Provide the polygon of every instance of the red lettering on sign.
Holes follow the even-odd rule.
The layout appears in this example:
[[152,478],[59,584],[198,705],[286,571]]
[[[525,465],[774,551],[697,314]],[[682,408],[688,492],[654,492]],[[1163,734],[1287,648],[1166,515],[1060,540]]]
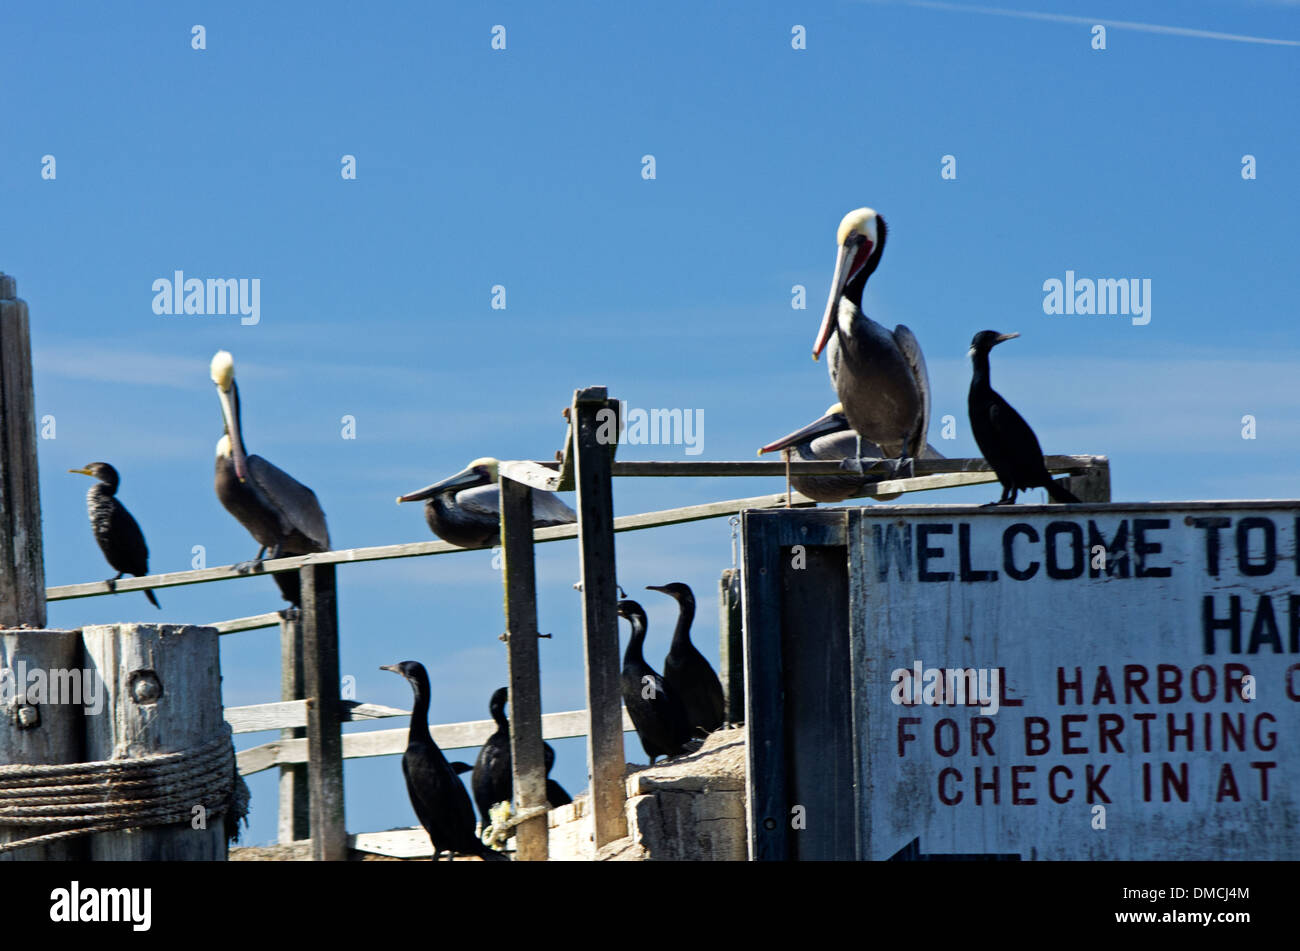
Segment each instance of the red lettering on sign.
[[972,745],[971,756],[979,755],[981,745],[989,756],[993,756],[994,752],[989,740],[995,733],[995,724],[992,717],[972,717],[971,725],[972,731]]
[[1112,743],[1117,752],[1123,753],[1124,749],[1118,738],[1124,729],[1124,720],[1119,714],[1107,713],[1098,715],[1099,731],[1099,753],[1107,753],[1108,745]]
[[[1048,737],[1049,729],[1049,724],[1046,718],[1034,716],[1027,716],[1024,722],[1026,754],[1030,756],[1041,755],[1050,750],[1050,741]],[[1035,743],[1041,743],[1041,748],[1035,748]]]
[[950,777],[954,777],[957,782],[961,782],[962,774],[953,767],[947,767],[940,771],[938,778],[938,794],[941,801],[947,805],[954,805],[960,803],[964,795],[959,789],[950,797],[946,790],[945,781]]
[[1179,702],[1182,697],[1182,689],[1181,685],[1182,673],[1180,668],[1175,665],[1167,664],[1158,664],[1157,669],[1158,691],[1158,703],[1162,704]]
[[1239,802],[1240,798],[1236,781],[1230,764],[1224,763],[1221,768],[1218,786],[1216,794],[1216,802],[1221,802],[1230,796],[1233,802]]
[[1087,721],[1087,715],[1064,715],[1061,719],[1061,725],[1063,740],[1063,754],[1086,754],[1088,751],[1087,747],[1073,745],[1072,740],[1082,737],[1081,731],[1071,729],[1072,723],[1082,723]]
[[1143,665],[1125,665],[1123,669],[1125,689],[1125,703],[1133,704],[1133,696],[1135,693],[1143,704],[1150,703],[1142,689],[1149,678],[1149,673]]
[[1027,781],[1021,781],[1019,777],[1022,772],[1027,771],[1031,773],[1036,772],[1036,767],[1029,765],[1016,765],[1011,768],[1013,797],[1012,801],[1014,805],[1033,805],[1037,803],[1037,798],[1024,797],[1020,796],[1021,790],[1028,790],[1031,784]]
[[1055,781],[1058,773],[1063,773],[1067,780],[1072,780],[1072,772],[1065,766],[1059,765],[1052,768],[1049,772],[1049,795],[1052,800],[1057,803],[1064,803],[1069,801],[1072,797],[1074,793],[1073,789],[1068,789],[1064,796],[1060,796],[1056,791]]
[[1085,765],[1086,797],[1088,803],[1093,803],[1099,800],[1108,803],[1112,801],[1105,793],[1100,784],[1111,767],[1107,765],[1097,770],[1093,764]]
[[917,735],[906,730],[905,727],[909,725],[916,725],[921,723],[920,717],[900,717],[898,723],[897,730],[898,756],[902,758],[905,754],[905,741],[917,740]]

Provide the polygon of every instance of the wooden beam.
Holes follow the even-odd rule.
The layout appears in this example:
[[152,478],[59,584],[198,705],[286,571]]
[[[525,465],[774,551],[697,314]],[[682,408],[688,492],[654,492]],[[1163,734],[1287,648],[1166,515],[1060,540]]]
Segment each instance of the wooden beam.
[[[301,721],[282,725],[281,739],[305,738],[309,714],[307,709],[303,651],[303,628],[300,610],[291,608],[276,614],[280,628],[281,664],[281,707],[291,705],[300,707]],[[308,769],[304,764],[281,766],[279,772],[277,833],[280,844],[311,838],[311,811]],[[232,711],[228,709],[226,715],[228,722]],[[232,730],[240,732],[233,724]]]
[[[240,774],[247,775],[281,765],[307,762],[307,741],[303,739],[274,741],[237,752]],[[348,733],[343,735],[343,759],[350,759],[403,754],[409,737],[407,728]],[[438,746],[445,751],[480,747],[497,728],[491,719],[431,726],[431,733]],[[587,710],[542,715],[542,735],[544,739],[557,739],[586,736],[588,721]],[[624,710],[621,715],[623,732],[635,731],[630,719]]]
[[[503,576],[508,663],[513,797],[520,813],[547,805],[544,751],[542,736],[535,569],[533,541],[533,488],[507,477],[499,478]],[[516,826],[517,858],[522,861],[546,861],[548,856],[548,821],[544,812]]]
[[626,763],[620,713],[621,694],[610,441],[618,438],[616,401],[609,400],[604,386],[575,391],[571,412],[574,430],[575,474],[577,493],[580,571],[582,590],[587,706],[590,718],[587,745],[595,846],[596,850],[627,835],[625,784]]
[[[240,734],[306,727],[308,720],[308,703],[304,700],[274,702],[225,708],[224,715],[234,734]],[[399,717],[409,717],[411,711],[383,705],[341,700],[340,705],[340,718],[342,722],[356,722]]]
[[46,627],[46,607],[34,396],[27,303],[17,298],[15,279],[0,272],[0,629],[25,627],[41,629]]
[[271,612],[263,614],[211,623],[205,626],[213,627],[221,635],[251,630],[275,627],[279,627],[283,619],[284,612]]
[[313,859],[317,861],[346,861],[346,835],[344,811],[342,738],[338,711],[339,697],[339,658],[335,569],[333,565],[308,565],[300,571],[302,602],[304,692],[308,701],[307,743],[309,752],[308,778]]

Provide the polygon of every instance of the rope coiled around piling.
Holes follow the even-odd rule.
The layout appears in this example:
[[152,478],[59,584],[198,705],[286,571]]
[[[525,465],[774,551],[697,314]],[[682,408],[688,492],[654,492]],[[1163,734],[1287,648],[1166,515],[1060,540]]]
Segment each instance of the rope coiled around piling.
[[238,839],[238,823],[247,815],[249,794],[237,768],[229,725],[223,735],[203,745],[180,751],[113,760],[51,765],[0,765],[0,826],[32,827],[38,834],[0,845],[1,853],[90,834],[192,822],[195,806],[203,806],[205,821],[224,815],[227,838]]

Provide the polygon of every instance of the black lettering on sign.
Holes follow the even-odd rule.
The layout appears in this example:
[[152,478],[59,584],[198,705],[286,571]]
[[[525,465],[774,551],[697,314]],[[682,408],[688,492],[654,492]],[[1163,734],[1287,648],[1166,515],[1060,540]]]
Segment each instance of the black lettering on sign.
[[962,523],[958,525],[959,562],[960,580],[964,583],[970,582],[993,581],[997,580],[997,572],[993,570],[983,570],[973,569],[971,563],[971,526],[967,523]]
[[1215,632],[1222,630],[1230,631],[1229,653],[1241,653],[1241,601],[1239,595],[1231,595],[1229,599],[1229,614],[1227,618],[1219,618],[1216,613],[1216,597],[1211,594],[1203,597],[1203,653],[1210,655],[1215,654]]
[[886,581],[891,563],[896,566],[899,579],[905,581],[910,579],[912,563],[912,541],[911,526],[907,524],[899,525],[891,522],[883,525],[878,522],[872,525],[875,558],[878,580]]
[[[1083,574],[1087,561],[1083,543],[1083,528],[1075,522],[1055,521],[1048,524],[1045,531],[1046,570],[1049,577],[1058,580],[1066,580],[1079,577]],[[1063,535],[1069,536],[1069,546],[1072,552],[1072,561],[1068,568],[1062,568],[1058,561],[1057,541]]]
[[1036,574],[1040,566],[1039,561],[1032,561],[1023,569],[1017,568],[1014,559],[1014,543],[1016,535],[1024,535],[1029,542],[1036,544],[1039,540],[1038,532],[1030,525],[1026,523],[1014,523],[1004,531],[1002,543],[1003,551],[1003,567],[1006,574],[1015,579],[1021,581],[1030,579]]
[[1261,594],[1251,629],[1247,653],[1253,654],[1259,652],[1260,647],[1266,644],[1271,645],[1274,653],[1283,653],[1283,648],[1280,633],[1276,620],[1271,597]]
[[1228,518],[1221,516],[1211,516],[1209,517],[1196,517],[1192,519],[1192,525],[1205,531],[1206,555],[1206,571],[1210,576],[1217,577],[1220,572],[1219,563],[1220,547],[1219,530],[1229,527],[1232,521]]
[[1300,653],[1300,595],[1290,594],[1288,598],[1289,653]]
[[[1100,529],[1091,518],[1088,523],[1088,548],[1090,552],[1098,546],[1102,547],[1104,554],[1104,569],[1107,576],[1117,575],[1121,578],[1128,578],[1130,574],[1128,551],[1128,520],[1121,520],[1112,539],[1108,542]],[[1089,578],[1096,578],[1100,576],[1102,569],[1090,565]]]
[[952,534],[953,525],[949,523],[917,524],[918,568],[918,580],[924,582],[940,582],[953,580],[954,574],[950,571],[930,571],[928,565],[930,558],[942,558],[946,551],[941,547],[929,547],[928,542],[931,535]]
[[1160,543],[1147,541],[1144,533],[1148,531],[1169,529],[1170,519],[1134,519],[1134,549],[1136,565],[1135,576],[1139,578],[1150,577],[1169,577],[1172,569],[1168,566],[1148,566],[1146,562],[1147,556],[1157,554],[1163,550]]
[[[1271,574],[1276,567],[1276,529],[1271,519],[1260,517],[1250,517],[1239,520],[1236,529],[1236,541],[1238,569],[1244,576],[1261,576]],[[1261,530],[1263,534],[1263,561],[1259,563],[1251,562],[1249,555],[1249,537],[1251,530]]]

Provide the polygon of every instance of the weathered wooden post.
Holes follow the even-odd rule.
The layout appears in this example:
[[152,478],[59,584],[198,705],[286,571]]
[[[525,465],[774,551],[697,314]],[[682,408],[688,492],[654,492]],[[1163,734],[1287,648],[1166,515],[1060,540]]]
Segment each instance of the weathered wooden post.
[[740,569],[724,569],[719,583],[719,624],[720,674],[725,700],[725,715],[727,722],[734,724],[744,722],[744,668],[742,606],[740,579]]
[[611,450],[619,439],[616,401],[608,400],[606,387],[592,387],[575,391],[571,412],[577,496],[588,716],[588,756],[595,845],[597,849],[627,835],[625,774],[626,766],[623,739],[612,488]]
[[[74,698],[51,696],[47,687],[39,697],[26,695],[31,673],[39,674],[48,686],[50,672],[82,669],[81,640],[75,631],[13,629],[0,631],[0,707],[0,764],[51,765],[84,761],[82,705]],[[71,838],[0,853],[0,861],[82,860],[86,854],[86,838]],[[4,826],[4,803],[0,800],[0,845],[49,831],[26,826]]]
[[335,566],[331,564],[307,564],[300,569],[303,637],[302,642],[307,707],[308,771],[311,823],[312,857],[318,861],[344,861],[347,855],[343,792],[343,764],[340,707],[340,684]]
[[[509,681],[510,725],[514,798],[520,814],[547,805],[544,753],[541,725],[540,683],[531,487],[503,476],[500,480],[500,515]],[[515,828],[518,861],[545,861],[548,857],[548,821],[545,812],[523,821]]]
[[[14,278],[0,273],[0,764],[52,765],[83,760],[82,711],[79,704],[58,701],[68,698],[27,696],[28,674],[81,669],[81,642],[74,631],[45,630],[46,612],[33,381],[27,304],[17,298]],[[85,855],[85,839],[69,839],[0,854],[0,861],[77,860]],[[0,825],[0,845],[30,836],[33,831],[30,827]]]
[[[304,763],[279,766],[278,840],[282,845],[310,838],[310,806],[307,769]],[[304,700],[304,675],[301,613],[293,607],[280,612],[281,663],[282,701]],[[303,738],[307,733],[303,726],[281,729],[281,739]]]
[[1111,502],[1110,476],[1108,459],[1103,458],[1096,461],[1082,474],[1065,479],[1067,487],[1081,502]]
[[[90,761],[125,760],[162,753],[195,752],[223,744],[230,766],[224,773],[214,768],[202,768],[196,777],[219,786],[230,783],[234,769],[228,729],[223,717],[217,630],[210,627],[152,624],[87,625],[82,632],[87,668],[96,674],[102,694],[102,709],[86,708],[86,759]],[[187,818],[174,824],[96,833],[90,840],[91,860],[224,860],[228,851],[225,818],[209,815],[201,796],[177,803]],[[180,782],[180,777],[159,777],[152,781],[159,787]]]
[[45,627],[46,611],[33,383],[27,303],[16,298],[16,285],[13,277],[0,273],[0,462],[0,588],[0,628]]

